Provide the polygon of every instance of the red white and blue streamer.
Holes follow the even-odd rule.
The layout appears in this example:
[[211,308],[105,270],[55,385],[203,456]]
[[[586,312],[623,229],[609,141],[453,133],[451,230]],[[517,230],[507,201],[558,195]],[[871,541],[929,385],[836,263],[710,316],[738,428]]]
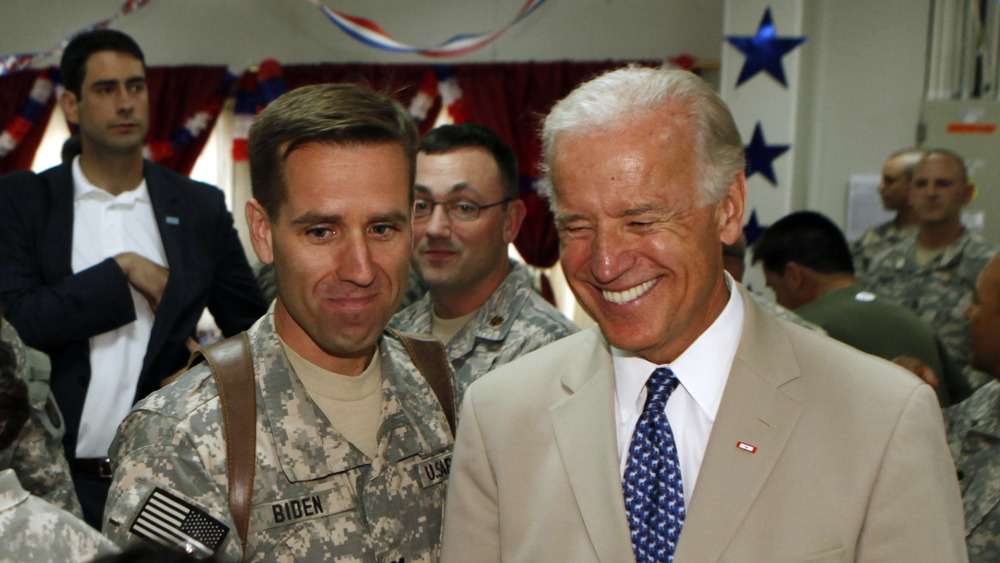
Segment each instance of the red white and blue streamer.
[[60,54],[73,38],[83,33],[97,29],[107,28],[113,21],[143,7],[152,0],[127,0],[118,11],[111,17],[84,28],[65,39],[51,49],[43,53],[25,54],[19,54],[0,56],[0,76],[16,73],[32,65],[35,61]]
[[221,110],[223,104],[237,78],[236,73],[231,67],[220,80],[211,97],[193,114],[186,121],[183,127],[169,135],[167,140],[153,142],[143,147],[144,157],[157,162],[161,162],[186,148],[189,144],[202,135],[207,133],[208,127],[214,120]]
[[234,135],[232,155],[234,161],[248,161],[247,146],[249,131],[258,113],[287,90],[280,63],[272,59],[267,59],[261,63],[257,73],[247,72],[240,79],[236,95],[236,101],[234,113]]
[[437,45],[429,47],[418,47],[406,44],[394,39],[379,25],[373,21],[327,8],[320,0],[307,0],[318,7],[326,17],[349,36],[369,46],[388,51],[406,53],[413,53],[430,57],[454,57],[474,51],[483,47],[495,40],[513,26],[519,23],[543,4],[547,0],[527,0],[511,22],[497,30],[489,33],[459,34]]
[[437,98],[441,97],[441,109],[449,115],[451,123],[464,123],[471,119],[469,108],[457,79],[452,73],[449,66],[436,66],[428,69],[417,93],[411,101],[408,110],[410,114],[418,125],[422,125]]
[[15,149],[23,138],[33,127],[38,116],[48,101],[52,93],[54,85],[50,75],[50,71],[47,69],[40,72],[33,85],[28,98],[10,125],[0,133],[0,158],[4,158]]

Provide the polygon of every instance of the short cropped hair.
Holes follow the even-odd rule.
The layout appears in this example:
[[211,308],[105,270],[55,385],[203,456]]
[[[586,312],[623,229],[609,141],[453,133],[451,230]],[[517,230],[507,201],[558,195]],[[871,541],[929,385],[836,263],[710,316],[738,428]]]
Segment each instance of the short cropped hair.
[[140,61],[145,69],[145,60],[143,52],[135,41],[128,35],[119,31],[110,29],[100,29],[80,34],[70,41],[63,53],[60,64],[60,72],[63,83],[66,90],[72,92],[79,100],[82,95],[82,86],[86,73],[86,63],[90,56],[95,53],[105,51],[113,51],[133,56]]
[[903,165],[902,172],[910,179],[912,179],[914,170],[921,159],[925,156],[926,152],[922,149],[912,147],[898,150],[891,154],[886,160],[893,160],[897,158],[901,158]]
[[470,123],[461,124],[444,125],[430,131],[419,141],[418,152],[432,155],[445,153],[462,148],[480,148],[490,153],[496,162],[505,199],[519,199],[520,193],[518,182],[518,164],[515,152],[494,130],[482,125]]
[[948,157],[958,163],[962,174],[962,179],[963,183],[969,183],[969,176],[966,162],[962,156],[951,150],[943,148],[934,148],[932,149],[927,149],[918,163],[932,156],[939,155]]
[[248,141],[252,194],[273,220],[277,218],[281,205],[287,197],[284,169],[284,161],[293,150],[312,143],[346,146],[366,146],[382,144],[398,144],[403,150],[409,170],[411,200],[415,165],[417,134],[416,127],[410,115],[393,99],[356,84],[317,84],[296,89],[282,95],[262,111],[251,127]]
[[819,213],[811,211],[801,211],[787,215],[770,226],[763,232],[753,247],[753,264],[763,260],[764,269],[783,276],[788,262],[794,262],[823,274],[842,273],[854,273],[852,256],[847,241],[839,228],[830,219]]
[[[584,133],[614,126],[668,105],[679,106],[685,109],[694,126],[697,168],[699,173],[699,199],[705,204],[718,203],[746,164],[742,140],[728,107],[706,82],[688,71],[630,65],[601,75],[583,84],[556,104],[544,121],[542,135],[545,170],[550,170],[559,136],[563,134]],[[557,196],[550,182],[544,180],[539,191],[552,199]]]
[[29,415],[29,404],[26,383],[16,375],[16,358],[12,347],[7,341],[0,341],[0,450],[4,450],[11,446],[21,431]]

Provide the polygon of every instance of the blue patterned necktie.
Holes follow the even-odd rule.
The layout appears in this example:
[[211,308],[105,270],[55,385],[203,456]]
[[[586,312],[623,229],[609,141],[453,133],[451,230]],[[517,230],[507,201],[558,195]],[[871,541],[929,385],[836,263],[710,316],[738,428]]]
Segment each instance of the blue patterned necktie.
[[631,442],[623,483],[625,503],[634,554],[638,563],[672,561],[685,516],[685,507],[679,460],[673,434],[664,411],[667,400],[680,382],[669,368],[657,368],[646,383],[647,397],[644,409],[637,423]]

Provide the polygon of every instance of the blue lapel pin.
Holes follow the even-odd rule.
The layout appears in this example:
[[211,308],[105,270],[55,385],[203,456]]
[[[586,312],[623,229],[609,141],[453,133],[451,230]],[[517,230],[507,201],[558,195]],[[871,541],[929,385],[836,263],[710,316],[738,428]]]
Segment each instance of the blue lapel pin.
[[165,216],[165,221],[167,225],[179,225],[180,222],[178,217],[172,216]]

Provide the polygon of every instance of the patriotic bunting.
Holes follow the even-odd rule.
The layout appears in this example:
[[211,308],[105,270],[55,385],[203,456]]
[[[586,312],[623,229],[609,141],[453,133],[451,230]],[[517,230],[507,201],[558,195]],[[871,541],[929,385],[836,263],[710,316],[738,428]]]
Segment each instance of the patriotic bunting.
[[60,54],[73,38],[85,32],[108,27],[111,22],[147,5],[152,0],[127,0],[115,14],[109,18],[82,29],[62,41],[51,49],[43,53],[9,55],[0,57],[0,76],[15,73],[29,67],[37,60]]
[[40,72],[33,85],[28,99],[13,121],[0,135],[0,158],[4,158],[14,150],[22,139],[32,127],[39,114],[46,104],[53,91],[53,81],[49,75],[57,71],[46,69]]
[[173,133],[164,141],[156,141],[143,147],[144,157],[157,162],[161,162],[182,150],[207,130],[208,126],[219,113],[232,85],[237,79],[236,73],[231,67],[221,79],[211,97],[201,108],[188,118],[183,127]]
[[329,9],[319,0],[307,0],[319,8],[326,17],[349,36],[369,46],[387,51],[417,54],[430,57],[454,57],[477,50],[492,42],[509,29],[520,22],[545,2],[545,0],[527,0],[511,22],[492,33],[466,34],[459,34],[437,45],[429,47],[416,47],[402,43],[394,39],[376,23],[364,18]]
[[267,59],[261,63],[257,73],[247,72],[240,79],[237,91],[234,120],[234,137],[232,153],[233,160],[237,162],[248,160],[247,147],[247,141],[250,128],[257,114],[264,108],[287,90],[280,63],[273,59]]

